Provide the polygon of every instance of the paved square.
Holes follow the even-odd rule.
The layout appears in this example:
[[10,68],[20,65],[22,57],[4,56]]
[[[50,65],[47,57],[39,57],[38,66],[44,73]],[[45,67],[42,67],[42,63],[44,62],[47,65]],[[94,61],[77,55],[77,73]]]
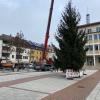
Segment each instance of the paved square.
[[44,94],[31,91],[26,91],[18,89],[9,88],[5,87],[4,87],[0,89],[0,100],[39,100],[44,97],[48,95],[46,94]]

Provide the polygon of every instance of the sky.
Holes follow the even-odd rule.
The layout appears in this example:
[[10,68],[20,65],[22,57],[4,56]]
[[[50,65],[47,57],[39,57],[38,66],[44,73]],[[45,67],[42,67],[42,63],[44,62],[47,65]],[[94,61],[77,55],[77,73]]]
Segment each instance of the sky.
[[[10,34],[14,35],[18,32],[22,31],[25,39],[33,41],[33,42],[42,43],[44,42],[46,30],[48,18],[49,11],[50,5],[51,0],[0,0],[0,34]],[[80,12],[81,16],[81,20],[80,24],[85,24],[86,22],[86,14],[89,13],[90,15],[90,22],[95,22],[100,21],[100,11],[99,13],[100,5],[100,1],[98,0],[72,0],[72,3],[75,8]],[[56,44],[56,42],[54,38],[54,34],[55,34],[57,29],[57,25],[58,25],[61,18],[61,14],[63,10],[64,12],[64,8],[68,2],[68,0],[55,0],[53,13],[51,25],[50,32],[49,44],[50,43]]]

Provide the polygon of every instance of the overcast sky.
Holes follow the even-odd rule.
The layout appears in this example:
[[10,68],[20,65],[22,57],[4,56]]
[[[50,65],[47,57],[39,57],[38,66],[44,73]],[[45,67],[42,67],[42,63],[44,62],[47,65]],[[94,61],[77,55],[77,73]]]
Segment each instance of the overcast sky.
[[[51,0],[0,0],[0,34],[10,34],[14,35],[21,30],[22,30],[23,34],[24,32],[25,39],[34,41],[35,42],[42,43],[44,42],[44,38],[46,30],[47,23],[49,10],[50,6],[50,4]],[[81,24],[84,24],[86,21],[86,14],[89,13],[91,18],[90,19],[91,22],[100,21],[100,10],[99,12],[100,6],[100,1],[98,0],[72,0],[73,4],[73,6],[77,6],[76,7],[79,11],[81,15]],[[55,0],[53,15],[52,20],[50,34],[49,43],[53,42],[55,43],[54,37],[55,31],[56,33],[57,26],[59,23],[60,17],[61,19],[61,14],[64,9],[65,6],[68,2],[68,0]]]

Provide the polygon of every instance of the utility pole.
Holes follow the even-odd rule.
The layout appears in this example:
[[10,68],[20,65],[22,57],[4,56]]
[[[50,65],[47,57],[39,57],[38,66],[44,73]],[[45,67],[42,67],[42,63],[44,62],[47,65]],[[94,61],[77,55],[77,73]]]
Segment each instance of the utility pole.
[[43,53],[42,60],[45,60],[46,58],[47,45],[48,45],[49,34],[51,22],[53,9],[54,1],[55,0],[51,0],[51,6],[50,7],[48,20],[47,28],[45,36],[45,40],[44,44]]

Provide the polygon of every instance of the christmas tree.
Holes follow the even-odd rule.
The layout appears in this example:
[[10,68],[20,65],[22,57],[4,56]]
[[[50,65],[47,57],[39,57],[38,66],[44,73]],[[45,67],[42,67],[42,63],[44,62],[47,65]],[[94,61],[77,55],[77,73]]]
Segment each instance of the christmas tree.
[[72,7],[72,3],[70,2],[69,2],[65,9],[65,10],[62,14],[62,19],[60,20],[60,24],[58,26],[57,32],[55,37],[59,45],[59,47],[57,47],[53,45],[54,47],[55,52],[54,61],[54,66],[57,68],[59,68],[63,70],[64,72],[67,69],[78,70],[82,68],[86,59],[86,54],[87,48],[86,50],[85,45],[87,41],[86,35],[85,31],[82,31],[78,29],[78,27],[80,20],[80,15],[78,11],[77,12],[76,8]]

